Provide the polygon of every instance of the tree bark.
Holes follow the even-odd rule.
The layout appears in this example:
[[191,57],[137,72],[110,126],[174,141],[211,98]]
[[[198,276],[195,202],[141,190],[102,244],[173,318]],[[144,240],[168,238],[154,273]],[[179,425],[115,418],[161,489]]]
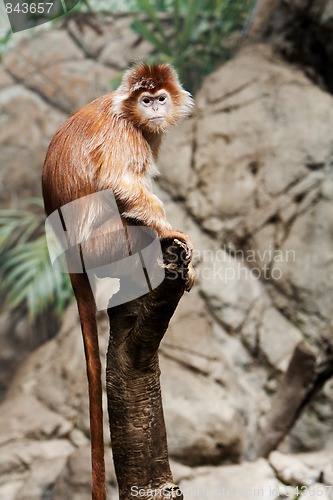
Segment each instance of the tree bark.
[[255,40],[257,40],[264,35],[273,12],[279,4],[279,0],[257,0],[253,12],[252,21],[248,31],[248,38]]
[[119,489],[120,500],[127,500],[132,497],[147,498],[183,498],[179,489],[173,482],[169,462],[165,426],[161,396],[158,348],[178,303],[184,292],[188,268],[183,260],[184,248],[174,242],[170,247],[170,241],[163,251],[165,270],[165,279],[157,288],[140,298],[108,310],[110,325],[110,338],[107,356],[107,385],[108,407],[113,456]]
[[327,346],[319,359],[305,342],[300,342],[296,347],[287,370],[275,395],[273,398],[270,410],[264,417],[259,426],[258,438],[256,443],[255,456],[266,457],[277,447],[290,430],[298,418],[304,408],[313,398],[322,387],[326,381],[332,377],[333,373],[333,338],[330,333],[324,337]]

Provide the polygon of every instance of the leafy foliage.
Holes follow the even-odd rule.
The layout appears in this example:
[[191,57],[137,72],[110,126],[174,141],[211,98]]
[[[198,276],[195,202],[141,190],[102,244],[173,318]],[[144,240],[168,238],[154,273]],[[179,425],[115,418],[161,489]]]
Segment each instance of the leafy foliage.
[[239,32],[244,25],[254,0],[161,0],[153,2],[152,0],[137,0],[138,10],[145,13],[148,20],[144,20],[138,16],[131,26],[142,37],[152,44],[156,53],[156,58],[172,63],[176,67],[185,86],[193,91],[197,90],[204,76],[214,70],[218,64],[227,60],[231,55],[231,49],[230,38],[233,33]]
[[1,36],[0,37],[0,62],[1,62],[3,54],[5,53],[9,45],[9,44],[11,37],[11,30],[8,30],[6,33]]
[[37,198],[27,201],[27,206],[20,210],[6,209],[0,210],[0,273],[1,279],[0,292],[4,293],[11,308],[27,307],[29,318],[33,321],[45,313],[50,305],[54,306],[59,316],[71,299],[72,295],[71,285],[68,275],[59,273],[53,269],[50,261],[44,229],[44,217],[41,209],[42,201]]
[[[80,12],[113,11],[131,12],[136,14],[136,18],[132,25],[135,32],[150,43],[155,49],[155,53],[151,60],[156,60],[170,62],[176,67],[185,86],[193,92],[198,89],[203,78],[232,55],[232,35],[238,33],[242,29],[255,0],[128,0],[124,3],[120,0],[81,0],[68,15],[69,17]],[[0,39],[0,53],[5,51],[8,43],[9,33],[4,39]],[[36,20],[39,14],[34,14]],[[143,13],[146,19],[141,19]]]

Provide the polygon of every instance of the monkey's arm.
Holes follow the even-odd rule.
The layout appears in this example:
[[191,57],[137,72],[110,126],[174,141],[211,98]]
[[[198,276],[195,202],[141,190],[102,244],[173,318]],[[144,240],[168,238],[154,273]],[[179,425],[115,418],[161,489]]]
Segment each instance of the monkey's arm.
[[123,209],[121,214],[124,218],[133,219],[143,223],[143,225],[148,226],[156,230],[160,238],[177,239],[181,240],[186,244],[188,249],[187,255],[189,260],[192,254],[193,246],[191,240],[186,234],[181,231],[172,228],[166,217],[164,206],[160,199],[146,188],[143,183],[135,182],[125,181],[121,183],[121,189],[118,188],[115,193],[116,197]]
[[141,222],[145,225],[153,228],[162,236],[164,232],[170,230],[171,226],[167,220],[164,207],[162,203],[157,196],[152,193],[142,184],[136,183],[135,185],[127,183],[125,183],[117,194],[117,196],[123,209],[121,215],[126,218],[134,219]]

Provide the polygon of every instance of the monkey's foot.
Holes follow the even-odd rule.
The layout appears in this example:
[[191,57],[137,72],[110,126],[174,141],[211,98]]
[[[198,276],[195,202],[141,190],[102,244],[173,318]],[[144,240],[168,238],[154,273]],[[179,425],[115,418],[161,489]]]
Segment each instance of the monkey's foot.
[[[197,276],[196,272],[191,262],[184,259],[184,263],[186,267],[187,266],[184,270],[186,274],[186,285],[185,289],[188,293],[189,292],[195,283]],[[188,245],[186,243],[177,239],[174,240],[177,244],[185,249]]]
[[185,289],[188,293],[189,292],[195,283],[197,278],[197,274],[191,262],[188,267],[187,274],[186,285]]
[[167,251],[164,254],[164,261],[159,264],[167,270],[175,271],[182,277],[185,283],[185,289],[188,293],[196,281],[197,275],[192,263],[187,261],[185,251],[187,250],[187,246],[185,242],[181,241],[177,237],[173,241],[174,245],[168,247]]
[[[184,252],[181,257],[182,257],[182,261],[185,265],[189,265],[192,259],[193,250],[193,246],[188,236],[188,240],[183,239],[181,240],[177,238],[174,238],[174,241],[176,244],[184,249]],[[183,235],[186,236],[188,235]]]
[[170,484],[166,484],[163,488],[163,494],[165,498],[172,499],[183,500],[183,495],[178,485],[177,485],[173,483],[168,483]]
[[177,230],[171,229],[164,236],[163,234],[163,239],[173,240],[179,245],[183,247],[185,254],[186,255],[182,255],[182,260],[184,264],[189,264],[192,258],[193,250],[193,245],[191,240],[189,236],[181,231]]

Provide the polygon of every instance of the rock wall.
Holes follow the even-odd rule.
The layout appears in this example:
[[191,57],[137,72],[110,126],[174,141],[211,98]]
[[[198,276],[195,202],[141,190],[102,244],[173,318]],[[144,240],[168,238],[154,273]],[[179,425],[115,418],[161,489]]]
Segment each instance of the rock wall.
[[[263,489],[262,498],[278,498],[285,484],[311,486],[314,498],[333,498],[325,485],[332,484],[333,425],[331,420],[332,382],[328,382],[302,415],[279,449],[285,452],[313,451],[293,458],[275,451],[269,459],[246,463],[252,457],[260,418],[265,414],[297,343],[304,338],[320,353],[323,331],[331,324],[333,216],[332,212],[333,182],[333,97],[307,78],[303,71],[279,58],[266,44],[241,49],[236,58],[208,77],[196,98],[196,109],[191,119],[169,133],[164,143],[159,164],[161,172],[156,189],[174,226],[189,232],[195,244],[195,259],[199,280],[193,291],[182,299],[161,347],[162,386],[170,452],[175,477],[188,492],[186,500],[195,499],[202,490],[206,499],[221,498],[224,487],[233,492],[233,500],[244,500],[245,489]],[[0,68],[1,133],[1,178],[0,205],[14,206],[27,196],[40,194],[40,174],[47,145],[60,122],[75,108],[108,91],[131,59],[145,58],[151,49],[131,32],[129,17],[106,17],[80,21],[71,20],[49,31],[37,29],[6,55]],[[0,498],[21,500],[49,498],[89,499],[89,456],[87,391],[81,335],[75,306],[70,306],[59,334],[32,354],[16,375],[0,408]],[[101,355],[104,360],[107,341],[107,321],[100,315]],[[9,328],[0,332],[2,346],[11,346],[12,357],[16,345]],[[109,464],[109,499],[116,498],[115,477]]]

